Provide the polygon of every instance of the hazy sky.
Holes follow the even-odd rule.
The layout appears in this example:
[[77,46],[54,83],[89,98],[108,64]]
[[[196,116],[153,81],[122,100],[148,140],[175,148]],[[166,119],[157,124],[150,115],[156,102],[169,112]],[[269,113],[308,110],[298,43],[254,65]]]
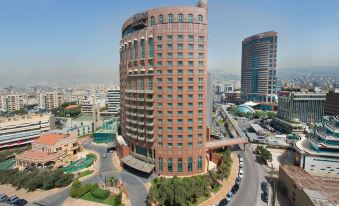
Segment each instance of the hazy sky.
[[[8,85],[37,84],[53,84],[107,81],[118,81],[118,51],[121,26],[126,19],[136,13],[150,8],[173,5],[196,5],[196,0],[40,0],[0,0],[0,86]],[[241,48],[241,41],[248,36],[265,31],[274,30],[278,32],[278,68],[299,67],[339,66],[339,0],[209,0],[209,69],[222,69],[226,71],[235,73],[240,72]]]

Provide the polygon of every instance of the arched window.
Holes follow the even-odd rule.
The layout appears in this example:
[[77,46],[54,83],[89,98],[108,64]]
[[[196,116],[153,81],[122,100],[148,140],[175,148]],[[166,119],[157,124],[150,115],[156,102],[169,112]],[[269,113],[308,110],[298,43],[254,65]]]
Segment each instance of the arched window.
[[151,16],[150,19],[150,26],[153,27],[155,23],[155,19],[154,16]]
[[177,167],[178,171],[178,172],[182,172],[182,158],[178,158],[178,169]]
[[163,15],[159,15],[158,18],[159,25],[160,24],[164,23],[163,22]]
[[188,160],[188,172],[192,172],[192,166],[193,168],[192,161],[192,157],[189,157]]
[[179,14],[178,17],[178,22],[181,23],[183,22],[183,14]]
[[201,15],[199,15],[198,18],[199,23],[202,23],[203,21],[203,16]]
[[194,15],[190,14],[189,13],[188,18],[189,23],[192,23],[193,21],[193,16]]
[[173,23],[173,14],[169,14],[168,17],[168,21],[169,23]]

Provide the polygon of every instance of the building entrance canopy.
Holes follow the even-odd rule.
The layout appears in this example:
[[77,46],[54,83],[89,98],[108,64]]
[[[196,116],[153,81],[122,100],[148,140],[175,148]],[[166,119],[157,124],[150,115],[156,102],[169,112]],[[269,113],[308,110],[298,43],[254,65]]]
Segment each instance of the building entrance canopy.
[[153,171],[154,167],[154,165],[146,163],[130,155],[127,156],[121,159],[122,162],[128,166],[140,171],[144,172],[145,173],[151,173]]

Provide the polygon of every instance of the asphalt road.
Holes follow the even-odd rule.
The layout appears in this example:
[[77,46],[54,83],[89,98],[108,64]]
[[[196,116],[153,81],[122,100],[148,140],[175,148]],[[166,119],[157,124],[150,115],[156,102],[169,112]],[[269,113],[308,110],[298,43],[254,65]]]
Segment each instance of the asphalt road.
[[[129,196],[132,206],[142,206],[146,205],[146,201],[147,193],[146,189],[143,184],[146,180],[138,177],[126,171],[121,172],[116,170],[115,169],[112,163],[112,153],[106,153],[106,152],[106,147],[89,144],[85,144],[84,148],[98,152],[100,155],[105,153],[107,157],[103,159],[102,155],[96,160],[101,162],[99,170],[102,175],[109,177],[114,176],[122,181],[126,187],[128,191]],[[61,191],[60,192],[38,201],[37,202],[44,205],[53,206],[58,206],[62,204],[69,196],[70,187]],[[98,174],[93,176],[81,182],[87,184],[91,183],[92,184],[98,182],[100,177]]]
[[250,149],[251,148],[247,144],[245,152],[239,150],[237,145],[232,148],[235,153],[244,155],[244,176],[242,179],[239,190],[234,196],[229,204],[231,206],[267,206],[267,203],[263,202],[261,198],[261,182],[265,180],[265,175],[267,175],[261,164],[257,162],[256,157]]

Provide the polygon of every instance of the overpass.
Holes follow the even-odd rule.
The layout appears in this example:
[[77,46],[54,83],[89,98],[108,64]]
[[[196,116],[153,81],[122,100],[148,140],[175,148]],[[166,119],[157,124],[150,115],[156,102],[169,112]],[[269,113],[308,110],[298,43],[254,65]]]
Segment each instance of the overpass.
[[233,137],[234,138],[224,138],[223,135],[217,134],[219,133],[212,132],[211,136],[214,136],[220,138],[220,140],[216,140],[208,141],[206,143],[206,149],[211,150],[224,147],[228,147],[234,145],[243,144],[245,150],[245,144],[247,144],[248,140],[246,136],[231,115],[228,113],[227,108],[225,105],[219,105],[216,111],[216,113],[223,117]]

